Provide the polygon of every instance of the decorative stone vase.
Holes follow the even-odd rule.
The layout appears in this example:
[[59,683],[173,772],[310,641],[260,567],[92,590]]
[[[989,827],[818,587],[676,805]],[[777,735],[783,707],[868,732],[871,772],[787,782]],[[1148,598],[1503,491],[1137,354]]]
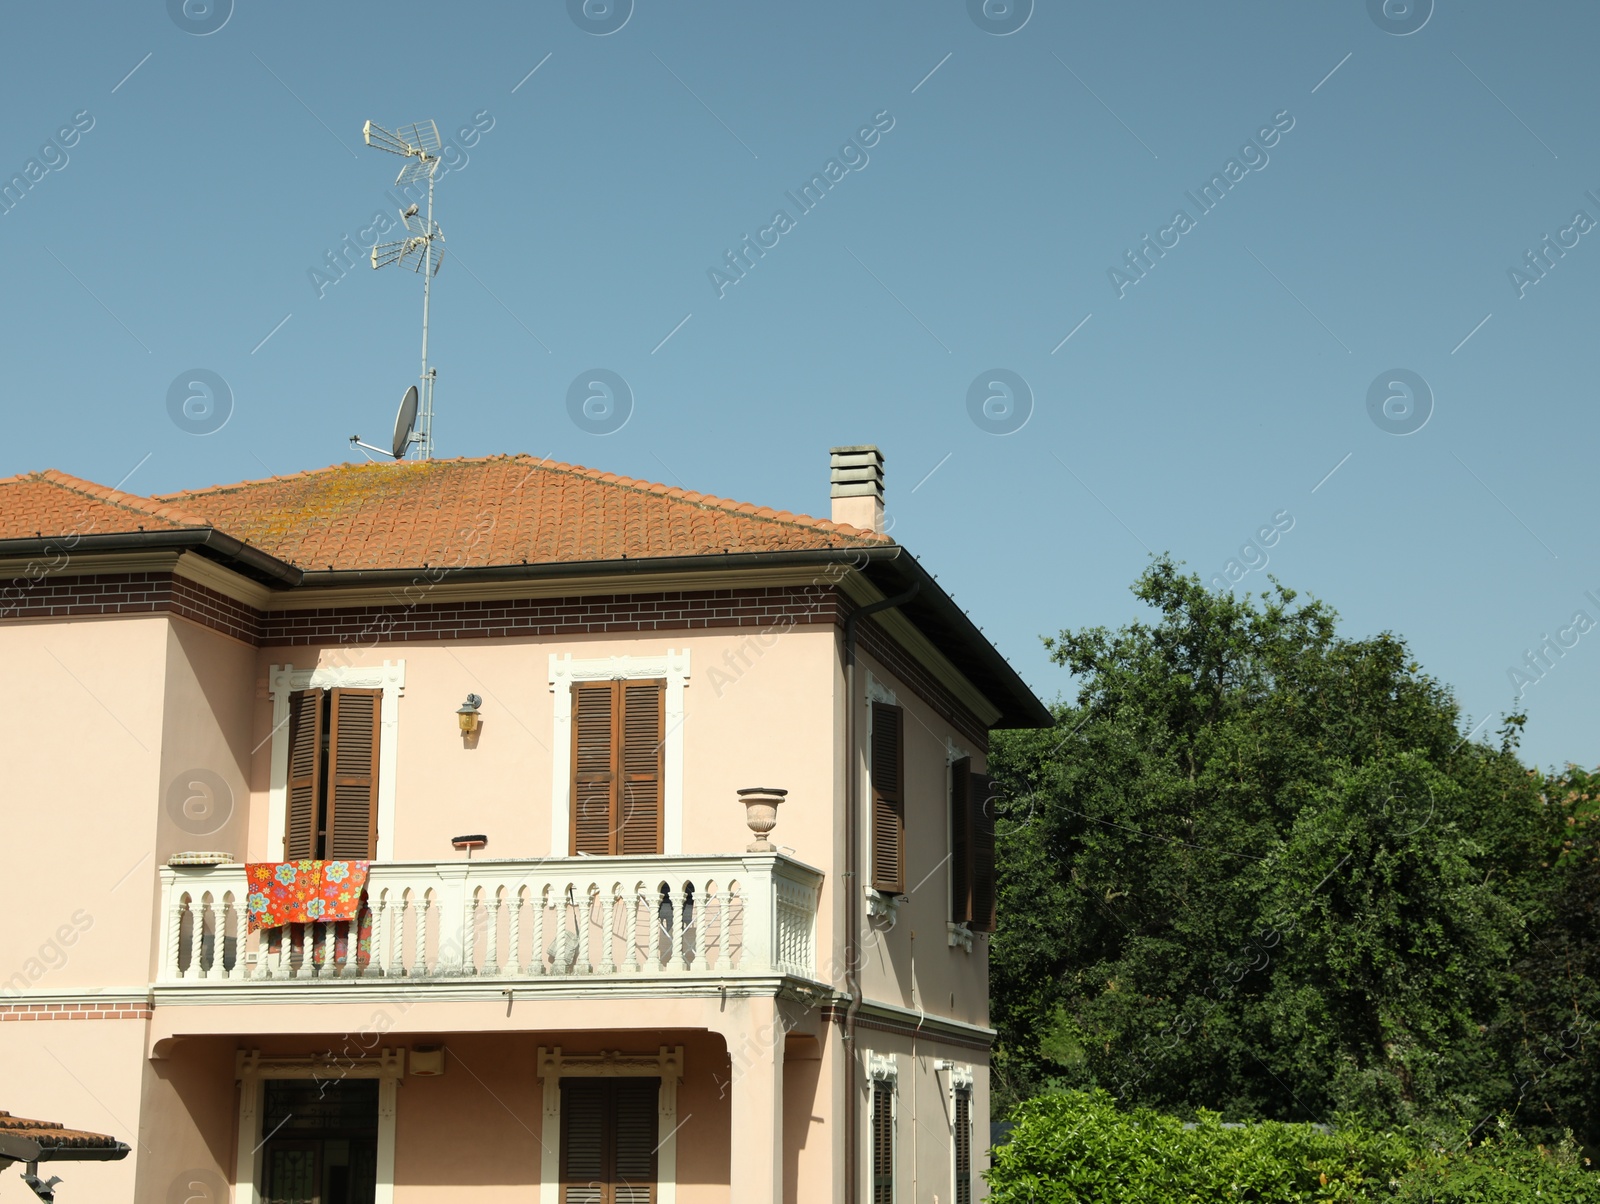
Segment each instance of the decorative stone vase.
[[737,791],[746,808],[746,822],[757,839],[747,846],[747,851],[755,853],[776,852],[776,847],[766,838],[775,826],[778,806],[783,802],[787,794],[786,789],[764,788],[743,788]]

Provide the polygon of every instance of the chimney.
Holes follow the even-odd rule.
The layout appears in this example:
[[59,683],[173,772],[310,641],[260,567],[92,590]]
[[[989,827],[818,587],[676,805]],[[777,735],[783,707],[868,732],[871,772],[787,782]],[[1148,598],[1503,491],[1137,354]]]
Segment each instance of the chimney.
[[830,488],[832,521],[881,534],[884,530],[883,481],[883,456],[878,447],[871,445],[857,445],[830,448],[831,463]]

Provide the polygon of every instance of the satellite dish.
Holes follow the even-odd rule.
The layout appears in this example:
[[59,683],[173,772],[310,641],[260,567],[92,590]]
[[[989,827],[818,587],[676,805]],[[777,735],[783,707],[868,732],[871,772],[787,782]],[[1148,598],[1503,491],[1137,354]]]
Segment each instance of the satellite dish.
[[392,448],[392,455],[397,460],[402,459],[413,439],[413,430],[418,414],[419,393],[416,385],[409,387],[399,407],[395,424]]

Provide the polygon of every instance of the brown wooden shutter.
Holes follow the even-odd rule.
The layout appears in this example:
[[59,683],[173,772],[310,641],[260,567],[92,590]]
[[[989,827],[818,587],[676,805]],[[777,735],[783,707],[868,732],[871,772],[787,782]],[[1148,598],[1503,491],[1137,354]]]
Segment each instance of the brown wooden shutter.
[[563,1079],[560,1083],[562,1102],[561,1145],[562,1204],[604,1204],[607,1174],[606,1143],[607,1079]]
[[969,792],[972,829],[972,910],[971,925],[975,931],[994,932],[996,925],[997,887],[995,856],[995,810],[998,801],[992,779],[986,775],[971,774]]
[[656,854],[663,852],[663,772],[665,680],[617,682],[621,699],[621,746],[619,752],[621,791],[617,821],[616,852],[623,855]]
[[972,916],[972,810],[970,792],[970,759],[963,758],[950,765],[950,847],[951,921],[958,923],[970,923]]
[[894,1204],[893,1089],[887,1082],[875,1081],[873,1089],[873,1102],[871,1122],[872,1134],[872,1154],[871,1158],[873,1191],[872,1196],[873,1204]]
[[324,689],[310,689],[292,693],[289,700],[289,742],[286,821],[283,858],[289,861],[313,859],[317,853],[317,832],[322,806],[323,785],[321,752],[322,746]]
[[335,688],[331,692],[329,783],[323,855],[329,860],[372,860],[376,854],[381,690]]
[[659,1080],[654,1078],[624,1078],[614,1080],[614,1157],[612,1169],[613,1196],[609,1204],[653,1204],[655,1199],[656,1171],[655,1153],[658,1146]]
[[872,887],[884,893],[900,894],[904,888],[903,712],[901,707],[874,702],[871,713],[871,785]]
[[562,1204],[653,1204],[655,1199],[659,1080],[654,1078],[579,1078],[562,1080],[561,1172]]
[[972,1204],[971,1179],[971,1092],[964,1088],[955,1092],[954,1122],[955,1204]]
[[614,682],[576,682],[573,687],[572,722],[573,735],[572,756],[573,769],[571,839],[571,854],[608,855],[613,847],[616,782],[614,746],[616,700]]

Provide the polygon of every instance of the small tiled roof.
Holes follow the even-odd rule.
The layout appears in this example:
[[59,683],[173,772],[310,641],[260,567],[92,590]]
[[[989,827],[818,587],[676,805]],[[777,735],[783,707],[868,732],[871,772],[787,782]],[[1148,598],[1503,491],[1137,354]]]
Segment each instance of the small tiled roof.
[[115,1149],[122,1145],[116,1138],[101,1134],[66,1128],[59,1123],[14,1117],[8,1112],[0,1111],[0,1135],[22,1138],[33,1141],[45,1150],[66,1148],[85,1149]]
[[52,469],[0,479],[0,539],[24,539],[45,536],[67,537],[209,527],[208,520],[188,514],[166,503],[96,484]]
[[149,504],[203,517],[207,523],[273,557],[308,571],[405,569],[425,566],[462,568],[821,549],[893,543],[886,537],[845,525],[523,455],[482,458],[340,465],[293,475],[159,496]]

